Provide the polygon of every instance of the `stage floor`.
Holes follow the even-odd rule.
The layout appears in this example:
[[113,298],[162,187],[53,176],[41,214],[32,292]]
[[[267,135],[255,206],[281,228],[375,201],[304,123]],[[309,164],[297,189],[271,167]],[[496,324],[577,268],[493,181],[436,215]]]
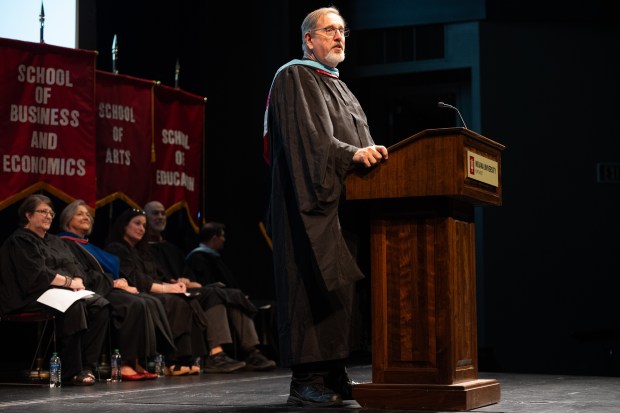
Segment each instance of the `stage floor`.
[[[226,375],[202,374],[198,376],[166,377],[152,381],[113,383],[99,383],[90,387],[78,387],[66,386],[59,389],[51,389],[45,386],[7,385],[0,384],[0,412],[54,412],[71,413],[76,412],[119,413],[142,412],[216,412],[227,413],[312,412],[340,410],[370,413],[388,412],[388,410],[364,409],[352,401],[344,408],[321,409],[293,408],[286,406],[290,373],[288,369],[279,369],[265,373],[241,372]],[[590,377],[578,376],[481,373],[480,378],[496,379],[501,384],[501,399],[499,403],[472,410],[473,412],[534,413],[599,413],[620,412],[620,377]],[[349,368],[349,374],[356,382],[369,382],[371,378],[371,368],[368,364]],[[420,410],[407,410],[413,413]]]

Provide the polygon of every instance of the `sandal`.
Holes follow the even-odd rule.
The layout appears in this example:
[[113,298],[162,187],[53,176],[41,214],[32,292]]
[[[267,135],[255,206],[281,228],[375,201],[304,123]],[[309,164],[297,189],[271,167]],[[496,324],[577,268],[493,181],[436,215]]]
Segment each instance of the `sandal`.
[[96,379],[94,375],[91,370],[86,369],[79,372],[80,373],[72,377],[71,384],[75,386],[90,386],[95,384]]
[[189,367],[180,365],[171,365],[170,367],[166,366],[165,371],[165,375],[168,376],[181,376],[188,375],[190,371]]
[[191,375],[195,375],[199,374],[201,370],[199,366],[197,365],[191,365],[193,366],[189,366],[189,370],[190,369],[188,374]]

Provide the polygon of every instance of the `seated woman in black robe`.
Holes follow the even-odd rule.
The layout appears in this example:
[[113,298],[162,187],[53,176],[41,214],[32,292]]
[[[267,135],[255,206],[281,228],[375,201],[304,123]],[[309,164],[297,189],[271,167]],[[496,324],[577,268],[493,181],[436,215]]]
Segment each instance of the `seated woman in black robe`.
[[110,300],[113,347],[120,349],[123,358],[122,379],[127,381],[157,378],[157,374],[150,373],[143,367],[148,359],[156,356],[158,352],[162,354],[171,354],[175,349],[171,329],[162,304],[158,299],[150,295],[138,292],[137,288],[130,286],[126,280],[120,277],[120,261],[117,257],[91,244],[87,238],[93,230],[94,220],[84,200],[76,200],[65,207],[59,217],[59,226],[65,231],[58,234],[60,238],[66,241],[87,274],[86,287]]
[[156,270],[141,258],[139,250],[141,246],[140,242],[145,234],[146,218],[143,211],[134,209],[127,209],[117,218],[112,227],[106,243],[106,251],[119,257],[120,261],[120,270],[130,286],[136,287],[138,291],[152,294],[162,302],[172,329],[176,353],[166,355],[167,374],[173,376],[200,373],[200,368],[194,365],[194,359],[205,354],[207,350],[204,338],[204,330],[207,324],[200,306],[195,300],[189,299],[185,296],[186,290],[185,284],[178,282],[164,282],[156,279]]
[[97,294],[77,300],[64,313],[38,302],[37,299],[50,288],[66,288],[76,291],[85,289],[85,275],[76,259],[64,242],[54,235],[47,233],[55,215],[51,200],[43,195],[35,194],[27,197],[19,207],[18,212],[20,227],[4,243],[0,251],[0,310],[3,314],[28,311],[44,311],[53,314],[56,319],[56,327],[60,345],[59,352],[62,362],[62,380],[77,385],[91,385],[95,383],[95,371],[106,339],[109,320],[108,301]]

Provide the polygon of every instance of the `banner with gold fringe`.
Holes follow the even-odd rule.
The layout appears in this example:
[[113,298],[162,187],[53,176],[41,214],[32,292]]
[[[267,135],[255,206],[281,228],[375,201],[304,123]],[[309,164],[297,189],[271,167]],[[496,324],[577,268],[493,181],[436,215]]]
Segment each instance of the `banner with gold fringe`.
[[0,131],[0,210],[36,191],[44,190],[68,202],[78,198],[82,199],[93,208],[96,202],[94,90],[96,52],[0,38]]
[[154,117],[153,164],[152,188],[151,199],[156,200],[165,205],[169,214],[182,207],[186,208],[191,223],[197,231],[199,223],[200,194],[202,190],[201,167],[204,133],[205,114],[204,110],[205,98],[177,89],[161,85],[157,85],[154,90]]
[[133,207],[139,208],[149,201],[152,171],[151,152],[153,133],[153,88],[156,82],[97,70],[96,86],[97,166],[97,208],[120,198]]

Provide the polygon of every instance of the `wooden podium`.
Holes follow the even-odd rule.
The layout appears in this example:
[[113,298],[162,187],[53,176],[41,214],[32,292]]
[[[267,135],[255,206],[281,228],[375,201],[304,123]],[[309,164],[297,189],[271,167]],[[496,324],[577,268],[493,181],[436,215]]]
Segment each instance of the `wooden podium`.
[[475,241],[474,206],[501,205],[502,196],[501,175],[501,152],[504,146],[467,129],[461,128],[424,130],[389,148],[389,159],[378,167],[359,171],[346,178],[346,200],[357,200],[370,217],[372,328],[372,383],[354,385],[353,396],[362,407],[393,409],[447,410],[469,410],[500,401],[500,385],[495,379],[478,379],[475,276]]

